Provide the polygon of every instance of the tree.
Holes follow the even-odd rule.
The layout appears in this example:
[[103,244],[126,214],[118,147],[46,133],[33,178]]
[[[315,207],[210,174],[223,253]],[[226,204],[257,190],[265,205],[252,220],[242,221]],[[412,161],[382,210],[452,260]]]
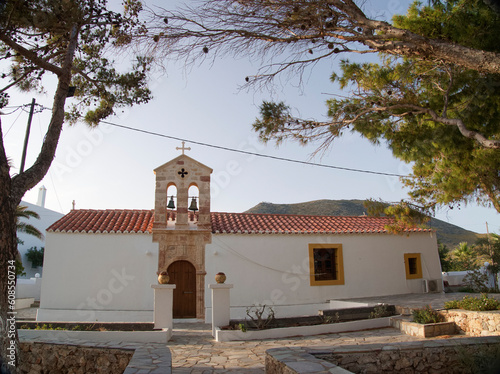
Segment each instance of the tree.
[[482,238],[478,239],[475,247],[478,255],[486,259],[489,264],[488,269],[490,271],[494,274],[494,284],[497,291],[498,291],[497,277],[500,270],[500,234],[491,234],[486,238]]
[[500,212],[500,126],[498,109],[500,102],[500,18],[497,5],[492,1],[468,0],[429,1],[427,7],[417,2],[410,7],[406,16],[396,16],[392,23],[370,19],[353,0],[293,0],[288,1],[260,0],[206,0],[198,7],[186,7],[177,11],[162,10],[154,14],[150,34],[140,34],[146,40],[150,53],[168,51],[170,55],[193,62],[202,57],[231,55],[263,58],[263,65],[255,75],[246,78],[247,85],[267,83],[278,74],[285,72],[301,76],[305,68],[323,59],[334,58],[343,54],[381,52],[382,64],[353,64],[346,60],[341,62],[342,75],[332,74],[332,80],[351,92],[349,98],[328,100],[330,121],[321,122],[296,118],[285,103],[264,102],[261,106],[261,113],[254,125],[262,140],[279,142],[291,138],[302,143],[319,142],[318,151],[325,150],[345,131],[357,131],[375,143],[386,142],[396,157],[414,164],[413,174],[403,180],[412,190],[410,196],[423,212],[432,213],[437,206],[446,205],[452,207],[472,201],[493,207]]
[[[25,221],[21,221],[21,218],[27,219],[32,218],[40,219],[39,215],[35,212],[27,209],[29,207],[23,206],[18,206],[16,209],[16,232],[20,232],[28,234],[33,236],[39,239],[43,239],[43,234],[34,226]],[[23,266],[20,252],[17,249],[17,254],[15,263],[16,269],[16,276],[24,276],[26,275],[24,266]],[[18,238],[17,239],[17,246],[24,243]]]
[[[152,51],[185,58],[192,61],[209,52],[222,55],[237,55],[254,57],[264,57],[268,63],[252,78],[257,80],[271,77],[290,68],[294,73],[322,59],[331,58],[340,54],[382,52],[387,54],[448,62],[476,71],[500,74],[500,53],[496,50],[486,50],[435,35],[430,35],[407,25],[398,26],[387,22],[369,18],[353,0],[204,0],[197,6],[186,6],[177,11],[163,9],[152,14],[150,34],[146,35],[146,41]],[[451,6],[453,11],[465,7],[477,7],[494,15],[500,13],[495,5],[486,5],[477,0],[451,0],[442,5],[440,0],[431,0],[434,6]],[[461,24],[459,28],[465,28],[468,24]],[[485,4],[492,1],[484,0]]]
[[[138,12],[142,9],[138,0],[126,0],[123,14],[108,11],[106,0],[6,0],[0,4],[0,58],[7,67],[1,75],[6,83],[0,90],[2,106],[7,103],[9,90],[16,88],[26,91],[42,89],[42,79],[46,74],[55,77],[57,84],[53,98],[52,114],[44,140],[35,163],[25,171],[12,175],[4,146],[0,127],[0,229],[0,325],[3,329],[0,334],[0,372],[16,372],[16,364],[19,359],[19,352],[12,310],[15,287],[14,265],[17,252],[16,245],[16,209],[26,191],[34,187],[46,174],[54,157],[65,118],[71,123],[81,119],[91,126],[96,126],[100,120],[112,115],[116,108],[147,102],[151,96],[146,82],[151,60],[137,57],[130,71],[122,73],[116,70],[114,62],[108,58],[106,52],[115,47],[125,47],[130,41],[129,35],[144,27],[138,20]],[[65,115],[66,101],[71,86],[76,88],[74,103]]]
[[[29,223],[21,220],[21,218],[28,219],[32,218],[39,219],[40,217],[38,213],[34,211],[29,210],[27,206],[22,206],[18,205],[16,209],[16,214],[15,212],[16,220],[16,232],[26,233],[27,234],[35,237],[39,239],[43,239],[43,234],[36,227]],[[19,238],[17,241],[19,242]]]
[[[345,99],[332,99],[328,101],[330,121],[319,122],[292,117],[290,108],[283,103],[264,102],[261,106],[261,118],[254,123],[254,127],[264,141],[274,140],[278,143],[286,139],[293,139],[303,143],[320,142],[319,150],[328,148],[343,131],[356,131],[376,144],[384,141],[396,157],[413,165],[413,173],[402,181],[411,188],[410,196],[416,204],[431,212],[439,205],[453,206],[472,201],[500,210],[500,110],[500,75],[483,73],[444,62],[419,60],[413,58],[397,59],[385,55],[381,64],[341,62],[342,75],[333,74],[332,79],[344,89],[351,88],[351,95]],[[395,23],[425,34],[488,50],[500,50],[500,18],[484,6],[477,9],[467,2],[449,1],[446,6],[420,7],[413,5],[406,16],[396,17]],[[483,36],[480,38],[465,38],[473,34]]]
[[451,253],[452,260],[454,265],[452,271],[457,271],[474,270],[479,268],[480,266],[477,253],[474,246],[470,246],[467,242],[461,242]]
[[450,252],[446,245],[441,243],[438,239],[438,252],[440,260],[442,271],[445,272],[452,271],[453,265],[452,261],[450,258]]

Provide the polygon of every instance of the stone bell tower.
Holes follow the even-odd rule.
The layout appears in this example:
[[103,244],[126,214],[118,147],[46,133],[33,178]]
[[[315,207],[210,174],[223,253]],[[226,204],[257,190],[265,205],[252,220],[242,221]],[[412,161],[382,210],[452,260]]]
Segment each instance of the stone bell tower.
[[[155,206],[153,234],[153,242],[159,242],[158,271],[168,271],[171,279],[169,283],[176,283],[176,288],[174,292],[174,318],[194,318],[203,319],[205,311],[204,303],[205,281],[205,245],[211,242],[210,197],[210,177],[212,169],[185,155],[184,151],[191,148],[185,148],[183,142],[181,155],[154,170],[156,175]],[[198,196],[194,198],[188,194],[193,185],[198,191]],[[176,196],[166,193],[169,189],[176,192]]]

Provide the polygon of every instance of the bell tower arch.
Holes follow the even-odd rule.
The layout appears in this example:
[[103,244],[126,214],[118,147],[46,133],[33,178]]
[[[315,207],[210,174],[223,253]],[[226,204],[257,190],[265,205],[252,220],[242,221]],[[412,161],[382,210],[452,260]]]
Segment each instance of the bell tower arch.
[[[211,242],[210,197],[210,181],[212,169],[184,154],[185,148],[183,143],[181,155],[155,169],[156,180],[155,195],[155,213],[153,229],[153,242],[159,243],[158,271],[167,270],[170,265],[177,261],[187,261],[193,265],[196,273],[196,318],[203,319],[205,310],[204,302],[205,276],[205,245]],[[192,185],[197,187],[197,196],[189,196]],[[175,197],[171,191],[175,191]]]

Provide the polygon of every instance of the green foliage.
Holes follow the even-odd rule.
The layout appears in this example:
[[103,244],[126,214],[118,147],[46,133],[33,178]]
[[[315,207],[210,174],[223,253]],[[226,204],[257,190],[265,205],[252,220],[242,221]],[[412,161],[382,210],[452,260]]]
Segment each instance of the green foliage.
[[[500,272],[500,235],[496,234],[491,234],[486,238],[480,238],[476,243],[475,249],[478,255],[482,257],[486,261],[489,263],[488,270],[489,271],[496,275]],[[498,285],[495,281],[495,290],[498,291]],[[494,278],[496,281],[496,276]]]
[[452,271],[452,262],[449,257],[449,250],[445,244],[442,244],[438,239],[438,252],[440,260],[442,271],[445,272]]
[[[341,74],[332,73],[331,80],[351,92],[346,99],[333,98],[327,101],[329,122],[307,121],[292,117],[289,109],[284,103],[266,104],[266,118],[255,121],[254,128],[263,140],[275,139],[278,143],[286,139],[294,139],[301,143],[318,142],[318,150],[326,149],[345,131],[357,132],[375,144],[387,144],[394,156],[412,165],[413,173],[402,181],[410,188],[409,195],[414,206],[420,206],[422,211],[432,213],[439,206],[459,207],[470,202],[493,207],[500,212],[500,153],[498,143],[500,136],[500,75],[483,73],[451,63],[446,63],[430,59],[399,58],[383,54],[381,63],[353,63],[347,60],[340,61]],[[445,3],[431,2],[429,7],[416,2],[405,15],[394,18],[394,24],[425,37],[446,40],[472,48],[500,52],[500,18],[480,0],[451,0]],[[413,212],[402,204],[395,213],[402,217]]]
[[451,258],[451,271],[456,271],[475,270],[479,268],[480,264],[478,260],[478,256],[475,250],[475,247],[469,245],[465,242],[461,242],[450,254]]
[[32,247],[26,252],[26,256],[28,260],[32,263],[32,268],[35,268],[43,266],[44,254],[44,247],[43,247],[39,249],[36,247]]
[[470,349],[461,348],[457,349],[457,356],[459,361],[456,367],[457,371],[475,374],[485,374],[500,373],[500,345],[496,344],[492,345],[477,345],[475,352]]
[[374,311],[370,313],[369,317],[370,319],[375,318],[380,318],[392,316],[393,314],[392,312],[387,309],[388,305],[386,304],[381,304],[383,305],[379,305],[375,306]]
[[460,302],[459,300],[449,300],[451,301],[446,301],[444,304],[444,308],[447,309],[461,309]]
[[23,262],[18,259],[15,260],[15,265],[16,277],[19,277],[26,276],[25,268],[24,267],[22,263]]
[[434,310],[433,310],[429,305],[422,309],[417,309],[413,310],[412,314],[414,323],[415,322],[421,324],[439,323],[444,321],[444,317]]
[[[66,1],[52,0],[33,1],[11,0],[6,2],[0,16],[0,23],[3,35],[0,39],[0,59],[9,62],[3,72],[22,91],[43,91],[43,78],[47,72],[54,73],[60,79],[65,79],[67,73],[70,78],[69,85],[76,87],[75,97],[65,117],[71,124],[81,119],[93,126],[98,125],[99,121],[115,113],[116,108],[148,102],[152,95],[147,87],[146,76],[150,69],[151,59],[138,56],[129,73],[118,71],[110,51],[114,49],[114,56],[118,55],[118,48],[128,45],[131,41],[130,35],[144,29],[144,25],[137,19],[142,4],[136,0],[126,0],[123,14],[107,10],[107,0]],[[69,46],[77,39],[73,58],[66,60]]]
[[488,283],[489,279],[487,274],[478,269],[471,271],[464,277],[463,281],[466,286],[471,289],[475,292],[488,292],[489,290]]
[[[27,220],[31,218],[40,219],[39,215],[35,212],[30,210],[29,211],[27,206],[17,206],[15,215],[16,215],[17,232],[24,233],[35,237],[41,240],[43,239],[43,234],[34,226],[20,219]],[[21,241],[18,240],[18,244],[22,244]]]
[[461,45],[488,51],[498,51],[500,39],[497,32],[500,28],[500,17],[481,0],[447,0],[446,2],[438,1],[426,2],[414,2],[409,8],[406,16],[398,15],[393,18],[393,24],[397,27],[407,29],[429,38],[445,40],[457,43]]
[[243,332],[247,332],[247,328],[245,324],[243,323],[239,323],[238,328]]
[[[358,216],[367,214],[367,210],[364,206],[365,202],[362,200],[317,200],[315,201],[291,204],[275,204],[266,202],[260,203],[246,211],[248,213],[284,214],[318,215],[333,216]],[[430,219],[429,226],[436,230],[437,239],[452,249],[462,241],[475,242],[478,237],[475,233],[462,229],[462,228],[434,218]],[[388,204],[382,203],[384,207]]]
[[336,312],[335,315],[331,316],[327,315],[322,315],[320,316],[322,325],[323,324],[330,324],[339,323],[340,321],[340,316],[338,312]]
[[445,302],[444,307],[446,309],[461,309],[475,311],[483,311],[496,310],[500,309],[500,302],[497,300],[488,296],[487,294],[483,294],[479,297],[466,296],[461,300],[454,300]]
[[430,221],[430,217],[420,210],[419,207],[405,201],[393,204],[389,204],[384,202],[369,199],[365,201],[364,205],[367,209],[369,215],[376,216],[386,216],[394,219],[393,223],[386,225],[385,227],[389,232],[396,233],[400,233],[406,230],[417,226],[424,227],[426,222]]

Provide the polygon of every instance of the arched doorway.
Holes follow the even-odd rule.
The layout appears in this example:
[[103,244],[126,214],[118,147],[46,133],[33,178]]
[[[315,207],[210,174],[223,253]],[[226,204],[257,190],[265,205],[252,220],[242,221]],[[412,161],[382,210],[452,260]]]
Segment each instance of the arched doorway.
[[176,286],[173,292],[173,318],[196,318],[196,268],[188,261],[182,261],[174,261],[168,268],[167,271],[170,277],[169,284],[175,284]]

